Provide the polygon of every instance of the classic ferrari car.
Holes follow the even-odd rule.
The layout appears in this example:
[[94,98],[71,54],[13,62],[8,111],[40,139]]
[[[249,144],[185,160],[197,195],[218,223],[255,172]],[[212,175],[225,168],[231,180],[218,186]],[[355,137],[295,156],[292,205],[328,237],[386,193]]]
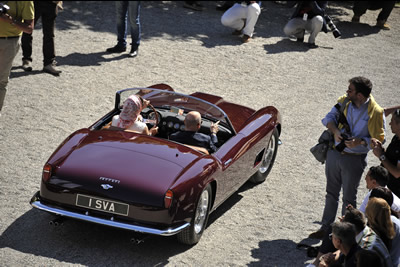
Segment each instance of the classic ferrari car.
[[[145,88],[134,88],[121,90],[116,93],[115,108],[88,128],[78,130],[69,136],[56,150],[45,164],[43,170],[40,189],[32,198],[30,202],[33,207],[53,214],[58,218],[71,218],[146,234],[169,236],[176,235],[179,241],[185,244],[194,244],[198,242],[206,226],[209,215],[248,180],[255,183],[262,183],[269,173],[276,158],[281,128],[281,116],[277,109],[271,106],[256,110],[226,101],[217,96],[198,92],[188,95],[175,92],[172,88],[163,83]],[[177,131],[184,131],[184,120],[187,113],[194,110],[200,112],[202,119],[200,132],[210,135],[210,124],[219,121],[217,151],[211,154],[201,148],[187,145],[169,140],[169,135]],[[113,116],[120,113],[125,99],[134,93],[150,101],[151,105],[141,111],[141,115],[150,128],[155,125],[159,127],[157,135],[153,136],[128,131],[110,126]]]

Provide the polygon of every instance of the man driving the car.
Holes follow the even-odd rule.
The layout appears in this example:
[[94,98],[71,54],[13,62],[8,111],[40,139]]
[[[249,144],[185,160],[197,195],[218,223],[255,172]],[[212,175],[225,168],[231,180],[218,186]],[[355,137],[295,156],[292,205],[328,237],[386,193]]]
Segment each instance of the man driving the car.
[[196,111],[190,111],[186,116],[184,121],[185,127],[185,131],[179,131],[170,135],[170,140],[193,146],[203,147],[207,149],[211,153],[215,152],[217,149],[215,144],[218,142],[217,133],[219,129],[218,127],[219,121],[215,123],[212,123],[210,128],[211,134],[207,135],[197,131],[201,128],[201,114]]

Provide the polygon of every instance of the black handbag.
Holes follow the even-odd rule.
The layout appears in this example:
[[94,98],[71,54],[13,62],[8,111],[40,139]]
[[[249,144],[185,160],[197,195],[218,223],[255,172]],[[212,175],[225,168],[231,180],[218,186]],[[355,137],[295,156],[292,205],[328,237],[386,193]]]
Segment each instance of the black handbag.
[[[310,151],[318,161],[324,164],[326,160],[328,149],[333,148],[334,142],[334,138],[332,133],[328,130],[324,130],[318,140],[318,143],[310,149]],[[343,112],[346,105],[349,100],[347,96],[339,109],[338,103],[335,107],[340,111],[338,121],[343,124],[346,129],[350,128],[349,127],[345,116]]]
[[324,164],[326,160],[328,149],[333,146],[334,142],[332,133],[328,130],[324,130],[318,140],[318,143],[310,149],[310,151],[318,161]]

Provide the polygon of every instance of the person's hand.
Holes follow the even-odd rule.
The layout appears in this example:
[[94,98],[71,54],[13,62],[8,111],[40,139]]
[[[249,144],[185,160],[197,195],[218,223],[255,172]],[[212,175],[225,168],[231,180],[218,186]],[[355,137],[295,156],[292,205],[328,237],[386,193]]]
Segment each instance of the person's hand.
[[349,140],[345,141],[345,143],[346,147],[351,148],[353,148],[357,146],[361,145],[361,138],[353,137],[352,136]]
[[341,134],[340,129],[339,131],[338,129],[334,131],[333,134],[334,138],[336,142],[340,143],[343,138]]
[[143,105],[142,109],[146,108],[150,103],[150,101],[145,99],[143,99]]
[[381,142],[378,140],[374,138],[372,138],[371,141],[371,147],[372,145],[374,155],[378,157],[378,158],[382,155],[384,154],[384,150]]
[[7,13],[4,13],[0,14],[0,20],[5,22],[10,23],[12,22],[12,18]]
[[335,259],[335,255],[332,253],[328,253],[323,255],[320,257],[320,260],[319,267],[328,267]]
[[218,126],[220,121],[215,122],[217,123],[212,123],[210,127],[211,134],[217,134],[217,133],[219,130]]
[[151,136],[155,136],[158,132],[158,127],[154,127],[149,130]]

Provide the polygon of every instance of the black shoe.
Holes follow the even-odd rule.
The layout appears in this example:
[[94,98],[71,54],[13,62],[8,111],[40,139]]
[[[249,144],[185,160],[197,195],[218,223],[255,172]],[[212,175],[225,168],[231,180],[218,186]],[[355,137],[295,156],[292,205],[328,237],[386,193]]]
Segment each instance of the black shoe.
[[319,48],[317,47],[319,46],[314,43],[309,43],[308,46],[310,49]]
[[186,8],[192,9],[193,10],[200,11],[204,10],[204,6],[198,3],[196,2],[198,1],[185,1],[183,6]]
[[309,238],[314,239],[318,239],[322,240],[325,234],[325,230],[321,229],[317,230],[317,231],[310,234],[309,237]]
[[121,46],[117,45],[115,46],[107,49],[106,52],[111,53],[121,53],[126,51],[126,47]]
[[297,40],[296,41],[301,43],[304,42],[304,37],[302,38],[297,38]]
[[136,57],[138,54],[138,48],[133,48],[132,46],[131,50],[128,55],[130,57]]
[[234,1],[225,1],[223,5],[218,5],[216,6],[216,10],[221,11],[225,11],[232,7],[234,3]]

